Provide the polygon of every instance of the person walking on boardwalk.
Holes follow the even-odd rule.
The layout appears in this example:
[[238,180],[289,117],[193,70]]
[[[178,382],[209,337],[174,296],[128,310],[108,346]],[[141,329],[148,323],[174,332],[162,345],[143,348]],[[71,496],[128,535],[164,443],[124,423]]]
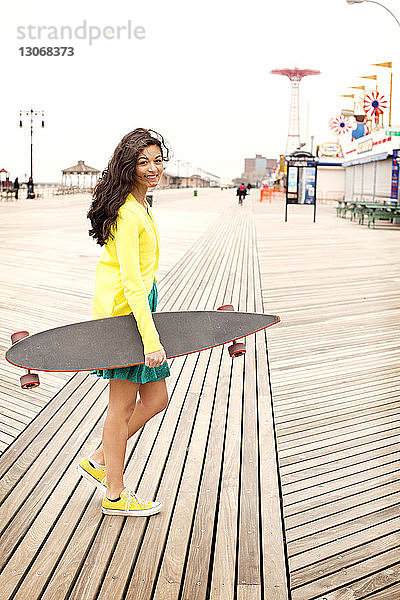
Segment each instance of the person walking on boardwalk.
[[157,500],[142,500],[133,490],[125,486],[123,474],[127,440],[155,415],[165,409],[168,403],[168,394],[165,380],[170,374],[166,356],[152,317],[157,305],[156,273],[159,259],[159,233],[151,210],[146,200],[147,191],[158,184],[163,171],[163,161],[169,160],[169,151],[161,135],[150,129],[138,128],[123,137],[94,190],[93,200],[87,215],[93,228],[88,232],[104,250],[96,269],[93,311],[94,319],[133,314],[144,345],[145,364],[128,367],[92,371],[95,375],[109,380],[109,403],[100,447],[78,465],[78,472],[104,492],[102,508],[104,514],[146,516],[159,512],[161,505]]
[[35,198],[34,187],[33,178],[30,176],[27,183],[27,199],[31,199]]
[[241,183],[239,187],[237,189],[237,195],[239,198],[239,202],[240,206],[243,202],[244,197],[245,199],[246,193],[246,189],[244,183]]
[[18,199],[18,195],[20,186],[18,178],[18,176],[14,181],[13,185],[13,189],[15,193],[15,199]]

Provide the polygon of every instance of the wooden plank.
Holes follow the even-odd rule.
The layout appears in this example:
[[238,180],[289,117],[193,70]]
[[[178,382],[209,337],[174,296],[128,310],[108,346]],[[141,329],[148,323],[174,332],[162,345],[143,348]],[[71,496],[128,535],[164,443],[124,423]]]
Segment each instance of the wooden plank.
[[331,447],[337,444],[341,444],[353,438],[365,438],[374,433],[378,433],[383,430],[388,431],[392,428],[396,427],[398,423],[398,414],[394,415],[351,426],[346,427],[346,433],[342,435],[333,435],[328,431],[323,433],[315,434],[302,438],[302,444],[297,440],[280,442],[278,437],[279,452],[284,456],[295,453],[295,454],[308,452],[317,448],[326,447]]
[[[184,597],[189,596],[193,598],[207,598],[207,584],[209,573],[211,555],[210,554],[214,532],[218,490],[222,463],[226,417],[231,365],[231,359],[227,357],[225,348],[218,378],[217,392],[205,453],[202,475],[200,481],[190,535],[190,540],[185,561],[184,579],[182,583],[182,593]],[[236,264],[241,260],[247,239],[245,227],[242,227],[243,236],[236,234],[240,244],[237,258],[232,266],[235,274],[237,270]],[[229,299],[229,290],[236,279],[231,277],[231,270],[226,281],[228,288],[225,295],[225,304]],[[233,586],[232,578],[233,570],[225,574],[226,584],[228,588]]]
[[[86,376],[75,379],[74,383],[62,390],[54,403],[44,412],[35,421],[26,433],[21,434],[2,458],[1,465],[3,471],[0,483],[0,494],[3,501],[10,491],[15,491],[15,485],[42,452],[49,438],[57,432],[59,428],[70,415],[76,411],[76,406],[79,401],[78,394],[83,395],[97,383],[93,377]],[[47,438],[42,439],[41,434],[45,425],[49,428],[46,431]],[[96,386],[97,393],[101,394],[101,387]]]
[[356,454],[352,453],[349,457],[340,459],[335,456],[331,457],[334,459],[329,465],[325,462],[320,462],[317,466],[311,467],[308,463],[307,467],[304,466],[296,471],[282,473],[282,480],[285,490],[294,488],[285,488],[291,484],[296,484],[301,485],[304,479],[316,477],[321,474],[327,475],[329,473],[331,478],[341,477],[344,468],[352,466],[360,465],[366,469],[370,468],[376,460],[382,457],[392,457],[399,449],[400,441],[396,441],[394,444],[390,444],[390,439],[386,438],[384,440],[373,444],[370,451],[365,450]]
[[[101,494],[94,492],[92,486],[79,477],[76,471],[76,463],[80,460],[76,458],[72,462],[74,473],[78,481],[78,488],[74,488],[69,505],[64,506],[60,514],[61,518],[57,521],[56,527],[51,532],[26,577],[20,591],[20,598],[26,597],[25,590],[31,590],[35,586],[36,572],[43,574],[42,583],[45,588],[41,591],[49,598],[59,599],[67,594],[73,580],[83,563],[89,560],[86,556],[104,519],[100,509],[101,499]],[[102,420],[96,424],[92,434],[88,438],[88,444],[80,450],[80,458],[91,453],[101,440]],[[59,546],[59,539],[67,539],[66,545],[60,547],[60,555],[57,562],[54,562],[53,549]],[[107,553],[107,536],[97,556],[96,565],[101,564],[103,556],[102,552]],[[136,434],[128,443],[128,454],[129,456],[138,439],[141,435]],[[120,524],[123,519],[111,520],[114,525]],[[91,574],[88,583],[93,583],[97,586],[98,580],[93,582]],[[65,525],[69,536],[63,536]],[[155,426],[158,427],[158,418],[154,417]],[[104,526],[103,537],[108,528]],[[154,429],[149,434],[154,437]],[[66,519],[62,518],[65,511]],[[93,579],[96,574],[93,569]]]
[[[398,564],[393,566],[380,572],[378,576],[373,578],[371,577],[362,580],[362,585],[368,594],[368,600],[393,600],[400,597],[400,583],[393,583],[393,576],[396,572],[400,579],[399,568]],[[359,581],[356,585],[352,585],[348,590],[352,593],[354,588],[357,588],[357,593],[361,586]],[[370,587],[371,582],[376,592],[371,595],[368,591]],[[328,600],[333,600],[330,595]],[[386,585],[388,587],[382,587]]]
[[292,495],[295,497],[284,498],[284,514],[288,516],[307,510],[307,511],[325,504],[330,503],[336,500],[342,500],[351,498],[356,495],[369,489],[375,489],[378,496],[381,491],[379,488],[384,484],[391,483],[398,480],[400,476],[400,469],[393,465],[386,465],[378,469],[376,469],[370,479],[365,479],[361,476],[354,475],[354,479],[348,483],[343,487],[338,487],[334,484],[330,486],[321,486],[320,494],[317,493],[319,489],[312,489],[305,491],[298,495]]
[[[215,559],[210,554],[215,528],[220,517],[216,510],[224,510],[227,506],[221,507],[221,500],[217,503],[220,487],[219,483],[224,466],[223,458],[225,457],[224,450],[226,439],[226,423],[228,407],[230,382],[232,362],[226,355],[226,348],[220,373],[221,387],[221,399],[217,396],[215,407],[210,426],[209,438],[204,461],[204,469],[198,492],[198,500],[192,524],[191,543],[187,552],[185,578],[183,583],[182,592],[184,597],[192,597],[198,599],[207,597],[207,583],[210,567],[214,573],[215,567],[210,561]],[[230,272],[227,282],[228,287],[226,301],[230,300],[229,290],[233,291],[240,281],[241,266],[248,242],[248,231],[246,219],[241,221],[243,234],[240,251],[236,261],[232,266],[234,270]],[[232,589],[234,582],[232,578],[235,573],[233,569],[225,574],[224,588]],[[233,559],[232,542],[229,542],[229,554]],[[217,545],[216,550],[220,552],[221,548]],[[232,514],[232,523],[236,520]],[[237,536],[233,532],[233,539]],[[233,302],[235,297],[231,296]]]
[[[207,434],[209,427],[209,417],[204,421],[204,411],[196,419],[196,429],[201,415],[202,430],[193,432],[193,439],[197,441],[200,437],[200,443],[195,443],[190,446],[185,469],[176,501],[175,509],[172,518],[167,542],[154,593],[154,599],[174,597],[178,593],[182,580],[186,554],[190,539],[190,530],[187,526],[187,514],[193,515],[196,506],[197,488],[192,483],[199,480],[205,443],[200,433]],[[235,491],[231,495],[224,496],[225,485],[219,489],[220,498],[219,505],[219,511],[227,511],[233,518],[224,526],[229,529],[224,539],[227,543],[220,546],[218,532],[214,549],[214,562],[213,577],[215,573],[223,577],[221,593],[225,593],[226,597],[232,597],[234,585],[234,568],[236,556],[236,520],[234,516],[237,505]],[[227,239],[235,241],[234,248],[225,252],[223,260],[224,266],[223,276],[220,281],[216,280],[216,285],[208,300],[204,299],[210,305],[218,306],[231,300],[237,306],[234,294],[234,280],[230,275],[242,251],[242,244],[243,228],[236,235],[232,235]],[[225,348],[222,354],[222,363],[219,367],[219,380],[224,373],[224,380],[231,362],[227,356]],[[221,402],[224,406],[227,402],[224,389],[219,385],[216,391],[217,395],[214,402]],[[231,410],[233,389],[237,397],[236,388],[231,386],[229,392],[229,405]],[[241,365],[234,361],[232,367],[234,372],[240,373]],[[227,568],[222,570],[218,567],[222,561],[226,564],[226,559],[228,564]],[[237,453],[231,459],[237,463]],[[223,465],[232,463],[225,458]],[[233,439],[238,440],[237,434]],[[209,395],[212,399],[210,388]],[[237,477],[235,483],[237,488]]]
[[[376,502],[383,498],[389,496],[389,501],[391,500],[390,496],[399,490],[400,477],[387,477],[388,481],[379,482],[381,485],[361,490],[356,493],[358,502],[364,510],[368,509],[369,503]],[[303,526],[305,530],[313,520],[321,520],[319,524],[322,527],[322,519],[327,517],[327,506],[323,503],[309,508],[305,511],[300,510],[291,514],[285,514],[286,529]],[[338,499],[329,503],[329,514],[336,516],[336,513],[341,513],[346,510],[345,518],[351,518],[349,515],[354,507],[349,503],[347,498],[339,495]],[[364,504],[368,504],[367,508]]]
[[276,422],[280,424],[291,423],[305,419],[316,420],[311,417],[327,416],[331,415],[339,408],[342,414],[351,414],[356,413],[360,406],[364,409],[375,407],[385,406],[385,399],[388,398],[388,406],[398,403],[396,387],[388,385],[383,389],[376,390],[369,395],[365,388],[362,394],[357,394],[351,395],[347,398],[342,396],[340,400],[337,399],[333,402],[327,402],[324,408],[320,403],[308,403],[308,408],[306,402],[299,402],[291,409],[282,410],[276,418]]
[[[323,532],[319,531],[312,536],[305,538],[299,542],[289,544],[290,565],[293,572],[305,568],[308,572],[301,576],[301,583],[319,574],[325,568],[318,562],[337,554],[342,554],[349,548],[353,548],[357,545],[361,545],[372,539],[385,536],[399,527],[399,505],[393,505],[380,511],[363,515],[353,522],[342,523]],[[293,573],[292,583],[295,583],[296,575]],[[319,563],[318,568],[314,567],[313,563]]]
[[[295,494],[304,490],[308,493],[318,486],[318,492],[322,494],[325,490],[330,489],[340,481],[341,486],[346,487],[349,483],[349,477],[352,477],[352,484],[357,481],[354,477],[354,463],[346,467],[342,467],[336,472],[326,472],[319,474],[312,474],[308,477],[303,475],[302,481],[284,484],[283,490],[290,503],[292,498],[291,494]],[[372,459],[366,463],[359,464],[358,469],[359,477],[365,480],[375,477],[379,474],[384,461],[384,469],[394,467],[399,464],[400,452],[395,450],[390,453],[380,455]]]
[[[88,598],[95,597],[105,573],[110,568],[114,568],[109,563],[113,556],[114,546],[123,534],[126,527],[137,527],[141,530],[146,527],[147,519],[129,519],[126,524],[124,518],[107,518],[102,515],[100,508],[101,498],[98,502],[88,506],[72,536],[71,540],[46,587],[44,598],[58,598],[60,593],[66,594],[73,581],[72,598]],[[125,480],[134,488],[138,487],[138,482],[143,476],[144,465],[146,466],[147,480],[144,484],[146,488],[146,496],[153,495],[158,479],[157,471],[162,469],[163,460],[161,455],[157,455],[155,468],[151,463],[146,464],[146,458],[151,453],[154,440],[160,426],[167,431],[173,424],[180,409],[179,395],[173,397],[164,417],[160,414],[153,418],[136,438],[133,449],[128,458],[125,473]],[[131,561],[135,554],[135,546],[140,545],[141,536],[140,532],[136,537],[131,530],[132,537],[125,548]],[[190,372],[196,357],[186,357],[186,367],[180,375],[180,379],[186,384],[185,376]],[[119,564],[119,575],[125,579],[129,572],[129,561]],[[121,583],[120,579],[112,580],[117,588]],[[165,443],[169,443],[169,437],[162,433]],[[87,523],[91,523],[91,528],[87,531]],[[155,517],[156,521],[160,519],[161,514]]]
[[[368,269],[352,236],[351,247],[357,260],[343,269],[347,248],[342,225],[330,221],[328,206],[322,214],[326,224],[317,229],[297,212],[302,227],[281,224],[278,204],[266,207],[257,203],[220,215],[216,209],[205,218],[213,224],[184,256],[170,232],[172,255],[182,257],[167,275],[165,296],[161,280],[159,309],[212,308],[231,300],[248,310],[264,301],[264,311],[281,313],[283,324],[267,333],[274,400],[269,397],[265,334],[256,335],[246,357],[246,371],[220,350],[173,361],[168,386],[172,385],[170,405],[130,441],[126,476],[143,494],[158,493],[165,506],[160,514],[150,520],[108,519],[100,513],[100,497],[74,470],[79,452],[89,453],[100,440],[103,413],[98,403],[77,427],[79,413],[70,406],[84,384],[78,381],[50,415],[45,393],[42,411],[4,454],[8,464],[0,481],[7,495],[16,483],[18,503],[12,504],[13,490],[3,504],[14,511],[7,537],[5,565],[0,582],[9,597],[47,600],[107,598],[190,598],[222,600],[254,598],[286,599],[284,527],[289,551],[293,600],[319,598],[352,600],[395,590],[400,578],[393,566],[398,533],[389,529],[398,523],[399,473],[392,468],[397,458],[399,429],[395,409],[398,361],[394,333],[400,322],[397,315],[398,293],[387,274],[389,253],[381,250],[394,239],[379,238],[380,249]],[[67,290],[67,313],[73,318],[90,297],[91,266],[96,257],[89,252]],[[60,252],[45,287],[32,283],[37,299],[55,298],[48,319],[61,318],[56,305],[65,284],[55,276],[66,264]],[[67,457],[52,461],[56,448],[64,443],[63,430],[73,441]],[[285,515],[281,523],[277,456],[275,451],[274,414]],[[39,326],[39,317],[25,300],[16,308]],[[35,499],[30,473],[42,484],[51,481]],[[10,279],[9,295],[21,294],[21,286]],[[28,518],[21,516],[20,499],[27,496]],[[93,378],[101,392],[104,412],[106,383]],[[174,212],[165,204],[165,223],[173,224]],[[32,248],[39,252],[41,235],[33,233]],[[12,393],[12,371],[6,373],[5,386]],[[249,503],[244,491],[255,484],[256,490]],[[58,254],[56,234],[49,241],[49,247]],[[26,252],[26,264],[35,269],[35,260]],[[259,572],[259,584],[250,583],[251,575]],[[258,529],[255,537],[248,534],[250,524]],[[334,248],[328,270],[325,257]],[[9,310],[7,320],[11,327],[14,316]],[[374,291],[364,294],[370,280]],[[302,253],[292,251],[301,244],[305,247]],[[257,229],[257,248],[255,244],[253,222]],[[78,239],[71,245],[78,253]],[[5,416],[12,420],[11,406]]]
[[[326,380],[326,384],[319,382],[320,393],[314,387],[307,384],[302,387],[293,385],[289,390],[285,390],[284,386],[277,386],[277,406],[284,408],[290,405],[290,403],[295,404],[302,398],[307,399],[321,398],[321,395],[335,396],[339,396],[337,386],[332,388],[332,377]],[[341,379],[341,385],[340,389],[345,393],[352,390],[358,390],[369,384],[384,382],[393,383],[397,377],[396,373],[391,369],[385,369],[384,367],[378,372],[367,372],[360,382],[356,383],[351,375],[345,376]],[[283,392],[278,390],[284,390]]]
[[[264,597],[279,600],[287,599],[289,595],[289,580],[287,574],[287,553],[282,509],[281,508],[282,496],[278,462],[276,439],[276,428],[269,370],[267,332],[256,333],[257,382],[260,474],[261,532],[262,538],[263,564]],[[255,289],[255,308],[257,312],[262,311],[267,313],[267,309],[262,303],[261,287],[260,258],[258,252],[253,254],[254,283]],[[254,235],[258,250],[258,238],[254,223]]]
[[[365,232],[352,229],[351,242],[340,224],[324,210],[320,229],[303,218],[304,213],[294,210],[291,225],[283,224],[277,217],[278,206],[255,205],[264,304],[266,311],[279,313],[283,322],[269,333],[273,395],[277,430],[279,462],[283,486],[284,520],[290,558],[289,564],[293,600],[303,599],[350,600],[366,598],[375,590],[398,584],[398,574],[386,580],[383,575],[394,560],[399,499],[398,446],[398,343],[397,339],[399,290],[389,272],[393,268],[398,273],[398,265],[393,264],[394,240],[384,235],[367,242],[380,250],[378,260],[363,261]],[[278,259],[274,262],[269,260],[272,253]]]
[[[240,504],[239,513],[237,585],[246,586],[244,589],[249,590],[247,586],[252,585],[252,597],[261,599],[261,556],[259,518],[259,503],[258,440],[256,382],[255,343],[255,335],[246,341],[246,353],[244,357],[245,366],[244,373],[244,387],[242,417],[242,433],[240,479]],[[240,287],[243,292],[242,300],[244,310],[251,310],[255,309],[254,288],[254,276],[252,251],[255,243],[253,228],[249,222],[250,238],[243,261],[242,277]]]
[[[14,549],[23,538],[48,496],[57,484],[57,474],[63,472],[69,461],[69,454],[61,449],[68,443],[68,452],[72,452],[74,447],[79,447],[86,436],[85,428],[89,425],[94,413],[102,408],[99,398],[95,390],[91,390],[91,394],[87,394],[78,405],[76,411],[83,417],[77,419],[71,418],[64,423],[46,446],[46,452],[42,452],[37,460],[27,470],[27,474],[12,488],[12,494],[7,495],[1,506],[0,511],[2,530],[2,552],[0,560],[0,565],[4,567]],[[81,427],[76,426],[81,423]]]
[[[117,594],[120,592],[117,592],[118,586],[121,586],[126,575],[127,570],[131,560],[132,560],[132,544],[128,544],[124,545],[123,542],[126,534],[131,540],[133,534],[135,539],[140,540],[142,535],[134,535],[130,529],[125,534],[125,527],[131,528],[129,520],[127,524],[122,531],[119,538],[118,551],[116,548],[116,552],[125,552],[129,551],[129,556],[125,562],[121,563],[113,558],[108,568],[103,583],[102,588],[102,592],[107,598],[107,594],[106,590],[108,585],[113,590],[112,594]],[[96,562],[96,567],[100,563],[99,569],[101,569],[101,559],[99,562],[99,555],[95,551],[97,549],[97,541],[92,545],[93,553],[94,551],[93,557],[96,560],[92,562],[88,555],[85,559],[85,564],[80,572],[79,577],[77,581],[76,590],[77,597],[81,597],[80,595],[84,588],[86,596],[90,597],[91,592],[90,591],[91,584],[87,580],[85,573],[86,573],[86,563],[93,567],[93,563]],[[110,547],[108,540],[113,544],[113,540],[115,540],[115,534],[109,535],[109,531],[106,538],[100,536],[101,528],[96,539],[98,539],[101,546],[102,556],[107,553],[105,546]],[[118,580],[112,579],[111,572],[115,577],[114,566],[114,559],[115,561],[115,565],[122,564],[124,565],[124,573],[121,573],[122,581],[120,576]],[[158,453],[156,460],[157,464],[155,468],[156,470],[160,468],[160,456]],[[57,589],[56,585],[57,575],[53,580],[52,585],[53,589]],[[141,523],[132,523],[132,526],[139,527]],[[187,381],[187,377],[183,377],[183,381]],[[98,581],[98,578],[94,577],[94,581]],[[174,413],[172,413],[170,417],[174,417]],[[150,526],[153,521],[153,520],[150,520]],[[146,452],[143,457],[146,458]],[[146,473],[149,467],[147,465]],[[152,469],[153,476],[154,478],[154,472]],[[179,456],[178,454],[177,460],[179,460]],[[156,523],[156,518],[153,522]],[[163,461],[161,459],[161,466]],[[112,544],[111,549],[114,548]],[[108,577],[109,573],[111,575]],[[146,474],[143,476],[146,477]],[[138,458],[140,459],[140,455]],[[108,554],[109,557],[109,551]],[[59,574],[58,577],[59,580]]]
[[392,409],[398,407],[397,390],[394,388],[392,392],[387,392],[380,394],[375,394],[369,397],[364,393],[364,402],[361,402],[358,406],[348,402],[342,406],[338,403],[329,410],[331,408],[328,404],[325,411],[318,409],[308,412],[304,411],[301,417],[299,413],[290,417],[282,418],[279,422],[283,435],[290,433],[290,427],[302,427],[305,429],[313,427],[316,423],[333,423],[332,419],[336,409],[340,409],[340,413],[342,418],[341,423],[354,418],[355,415],[369,415],[377,413],[384,413],[388,409]]
[[15,440],[9,450],[2,457],[0,463],[0,477],[4,476],[4,474],[15,460],[17,456],[22,453],[30,442],[38,433],[66,401],[66,400],[79,385],[86,375],[76,374],[63,386],[53,399],[52,403],[44,408],[27,433],[21,433],[17,440]]
[[[14,593],[16,599],[29,598],[33,600],[39,598],[55,566],[55,548],[58,554],[62,554],[68,544],[71,535],[89,502],[95,503],[98,513],[98,497],[91,484],[79,476],[76,470],[76,464],[74,461],[67,469],[44,504],[42,509],[11,557],[0,578],[3,590],[8,594]],[[80,450],[84,455],[88,454],[93,446],[93,441],[101,442],[101,431],[103,423],[102,418],[93,429],[92,436],[85,441]],[[90,531],[91,522],[85,521],[85,528]],[[73,494],[69,495],[72,488]]]
[[[41,201],[40,210],[33,201],[23,199],[20,203],[2,207],[1,239],[3,284],[0,296],[3,305],[2,322],[0,329],[0,349],[3,354],[10,343],[9,333],[26,327],[32,333],[49,328],[90,318],[93,282],[95,266],[101,251],[87,235],[87,221],[83,217],[91,198],[86,194],[71,194],[67,198],[49,196]],[[201,205],[188,198],[188,191],[172,200],[169,193],[159,192],[155,210],[164,248],[161,254],[160,273],[165,273],[188,251],[196,255],[195,240],[205,232],[204,245],[214,238],[214,231],[220,227],[221,212],[231,201],[228,193],[222,192],[217,206],[209,190],[202,190]],[[35,410],[31,418],[49,401],[57,390],[70,378],[70,374],[61,373],[55,374],[45,373],[41,375],[41,388],[28,392],[19,388],[19,378],[21,370],[4,362],[0,374],[11,387],[7,402],[13,400],[24,403],[29,396],[36,401],[40,398],[43,402]],[[22,229],[23,220],[28,218],[31,225],[29,236]],[[51,256],[52,261],[42,261],[43,256]],[[65,243],[68,243],[69,253],[65,253]],[[37,310],[38,305],[46,308],[41,311]],[[27,285],[30,291],[28,299],[26,293]],[[191,219],[183,218],[190,213]],[[63,219],[58,218],[63,211]],[[8,303],[11,296],[13,304]]]
[[397,483],[386,486],[386,495],[376,498],[360,504],[345,507],[344,509],[337,512],[333,512],[319,518],[305,522],[301,521],[299,525],[286,528],[286,532],[291,554],[296,554],[298,549],[300,551],[312,544],[313,538],[321,539],[321,543],[328,543],[329,541],[339,539],[331,529],[337,527],[336,532],[347,530],[352,531],[362,525],[361,519],[366,519],[371,518],[371,523],[375,517],[374,513],[382,511],[389,510],[394,506],[398,506],[400,498],[400,494]]
[[[398,562],[399,554],[398,547],[391,546],[399,542],[393,540],[396,534],[383,538],[380,542],[379,547],[376,547],[377,555],[369,555],[366,548],[364,554],[360,555],[360,552],[354,551],[353,554],[355,560],[362,558],[360,561],[349,565],[344,569],[312,582],[292,590],[292,594],[293,600],[308,600],[312,598],[327,597],[328,593],[340,587],[348,587],[355,580],[363,578],[375,572],[390,568]],[[367,546],[373,548],[373,542]],[[379,575],[377,572],[376,577],[379,582]]]
[[307,464],[313,464],[309,461],[325,462],[328,464],[334,460],[337,452],[339,460],[342,455],[348,456],[354,453],[354,448],[369,449],[370,445],[376,442],[384,444],[386,440],[389,445],[395,438],[396,440],[400,432],[400,428],[396,427],[396,423],[385,425],[380,428],[376,427],[374,432],[366,435],[356,436],[348,441],[341,442],[330,446],[315,449],[304,452],[300,451],[301,453],[292,451],[288,456],[280,458],[280,464],[283,466],[289,466],[291,470],[296,463],[297,457],[302,460],[302,468],[307,468]]
[[[240,466],[241,424],[243,400],[243,360],[233,360],[227,409],[226,426],[223,452],[224,452],[222,467],[220,473],[219,502],[216,516],[215,539],[215,547],[211,577],[210,598],[221,600],[229,600],[235,596],[237,551],[238,535],[238,525]],[[245,305],[245,286],[240,285],[240,274],[242,269],[236,269],[234,277],[230,277],[226,298],[235,308],[243,309]],[[239,258],[234,264],[239,262]]]
[[[149,566],[148,562],[144,559],[141,561],[139,560],[136,565],[130,585],[128,589],[128,595],[135,593],[136,596],[138,592],[137,588],[138,583],[144,580],[149,582]],[[111,579],[106,577],[101,593],[101,597],[107,598],[111,591],[111,586],[114,594],[116,593],[115,584],[111,583],[109,583]],[[221,261],[219,259],[216,261],[217,257],[218,259],[219,252],[212,251],[209,260],[211,260],[211,265],[215,260],[217,264],[221,265]],[[147,588],[140,586],[142,592],[144,598],[148,592]],[[154,542],[149,545],[154,550],[154,543],[157,547],[156,539],[152,541]],[[212,275],[214,271],[208,265],[208,273]],[[121,557],[115,559],[116,568],[121,559]],[[149,534],[152,530],[153,532],[152,521],[149,526],[150,527]],[[122,545],[122,552],[126,552],[122,544],[119,547],[120,549]],[[179,499],[178,504],[175,510],[179,510]],[[196,296],[192,301],[197,302]],[[187,507],[185,504],[185,511],[187,514]],[[175,457],[177,453],[173,452],[173,456]],[[175,288],[179,290],[179,285]],[[192,480],[191,478],[191,486],[193,486]],[[159,539],[159,535],[157,533],[157,539]],[[179,458],[180,454],[177,454],[178,458]],[[141,569],[145,568],[145,572]],[[188,500],[186,496],[183,497]],[[177,580],[174,578],[174,582]],[[122,592],[117,592],[118,594]],[[221,353],[217,353],[217,355]]]

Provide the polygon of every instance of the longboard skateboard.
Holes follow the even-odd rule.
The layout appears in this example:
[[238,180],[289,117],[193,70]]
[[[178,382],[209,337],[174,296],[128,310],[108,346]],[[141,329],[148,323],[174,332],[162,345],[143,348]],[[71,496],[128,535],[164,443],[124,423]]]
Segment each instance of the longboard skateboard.
[[[29,371],[60,371],[73,372],[122,367],[143,364],[145,360],[142,341],[134,316],[130,315],[92,320],[50,329],[30,336],[27,331],[16,332],[11,337],[13,344],[6,352],[6,360],[14,365],[28,370],[28,374],[21,376],[21,386],[25,389],[36,387],[40,384],[38,375]],[[230,356],[235,357],[245,354],[245,344],[236,341],[281,321],[278,316],[234,311],[232,305],[224,305],[213,311],[156,312],[152,314],[154,322],[168,359],[200,351],[228,343],[233,342],[229,349]]]

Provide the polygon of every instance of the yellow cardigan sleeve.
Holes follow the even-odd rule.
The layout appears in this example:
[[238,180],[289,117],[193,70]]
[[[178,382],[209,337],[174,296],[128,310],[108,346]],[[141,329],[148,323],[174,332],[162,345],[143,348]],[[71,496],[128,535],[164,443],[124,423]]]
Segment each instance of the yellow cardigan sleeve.
[[116,250],[120,268],[122,281],[124,289],[124,294],[135,318],[144,346],[144,354],[148,354],[154,352],[163,348],[160,342],[158,333],[155,327],[148,301],[148,297],[141,274],[139,259],[139,230],[137,221],[134,215],[128,210],[120,210],[117,222],[117,227],[114,231]]

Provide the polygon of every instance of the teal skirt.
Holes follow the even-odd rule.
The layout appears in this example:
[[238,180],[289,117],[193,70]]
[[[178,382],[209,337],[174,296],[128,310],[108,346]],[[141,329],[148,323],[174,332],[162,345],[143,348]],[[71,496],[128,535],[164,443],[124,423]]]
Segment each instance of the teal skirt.
[[[158,381],[164,379],[170,375],[169,366],[167,361],[157,367],[149,367],[143,364],[112,369],[103,369],[90,372],[105,379],[115,379],[128,380],[132,382],[141,384]],[[152,312],[156,312],[157,302],[157,288],[154,280],[152,289],[148,297],[149,306]]]

